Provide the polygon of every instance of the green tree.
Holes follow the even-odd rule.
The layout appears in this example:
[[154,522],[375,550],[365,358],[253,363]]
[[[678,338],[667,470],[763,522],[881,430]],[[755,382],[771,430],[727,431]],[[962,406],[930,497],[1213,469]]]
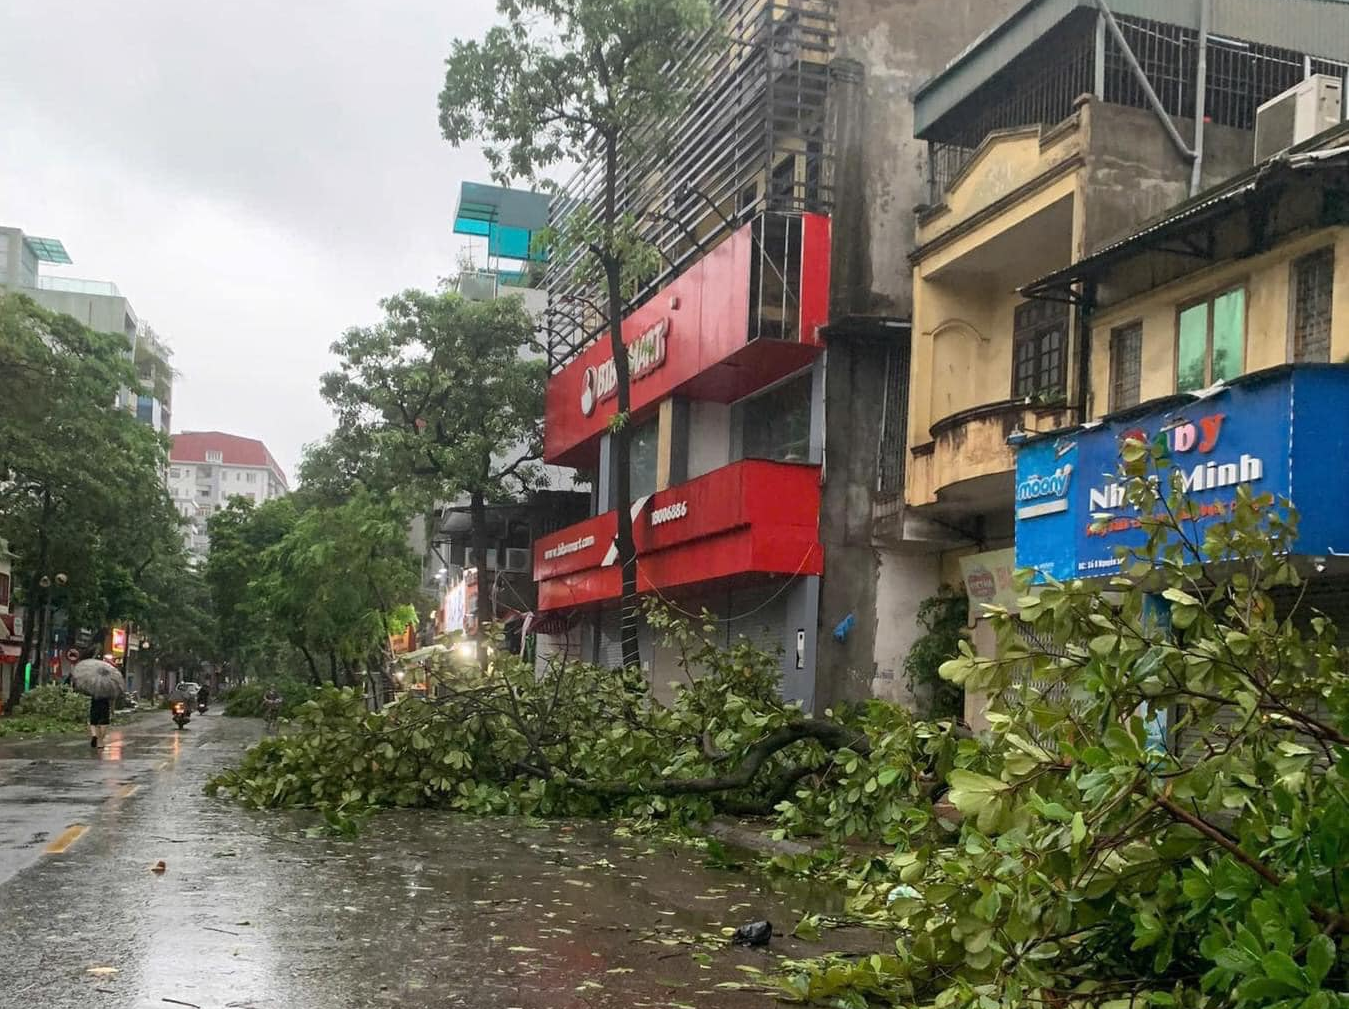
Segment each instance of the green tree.
[[[45,311],[23,295],[0,296],[0,401],[7,405],[0,418],[0,526],[16,554],[19,597],[34,618],[25,622],[24,656],[49,637],[44,614],[55,605],[66,609],[73,626],[88,626],[100,635],[111,621],[138,616],[148,603],[138,580],[156,556],[170,556],[176,548],[178,521],[161,479],[168,449],[164,439],[113,404],[121,388],[137,388],[124,335],[94,333],[70,316]],[[14,672],[12,697],[23,689],[22,663]],[[66,575],[65,586],[54,576]]]
[[285,497],[258,505],[238,496],[207,520],[211,547],[203,576],[210,591],[219,654],[241,673],[267,671],[284,660],[284,649],[288,644],[303,655],[315,684],[323,682],[312,654],[306,650],[303,630],[286,611],[258,606],[252,583],[264,574],[264,558],[268,550],[281,542],[294,526],[297,519],[295,501]]
[[302,512],[284,536],[263,553],[260,571],[248,584],[255,611],[283,620],[313,668],[312,653],[318,651],[328,655],[330,676],[334,685],[353,684],[355,670],[374,661],[382,668],[386,667],[390,636],[414,618],[420,570],[407,542],[407,515],[359,488],[346,502],[335,507],[315,507]]
[[[535,326],[517,298],[473,303],[451,293],[432,294],[411,290],[382,301],[385,321],[373,327],[351,329],[332,346],[340,367],[323,378],[323,396],[337,411],[340,435],[371,446],[385,471],[404,474],[404,487],[423,488],[422,501],[468,498],[476,558],[487,557],[487,505],[527,490],[538,482],[546,365],[530,352],[535,349]],[[484,629],[492,618],[490,593],[483,584],[478,594],[478,625]]]
[[597,157],[603,166],[597,206],[583,207],[563,222],[552,254],[564,258],[577,253],[585,271],[603,280],[608,329],[617,382],[617,417],[612,429],[618,556],[622,577],[622,652],[624,666],[640,665],[636,551],[632,532],[628,417],[631,409],[630,374],[621,325],[625,312],[625,292],[656,271],[659,253],[642,239],[638,221],[620,201],[620,177],[634,168],[643,151],[662,142],[669,120],[686,106],[695,83],[688,62],[678,58],[697,37],[713,29],[713,12],[708,0],[498,0],[498,10],[507,23],[491,29],[481,41],[454,41],[439,102],[441,131],[452,144],[484,143],[497,178],[534,180],[541,171],[562,162],[586,163]]

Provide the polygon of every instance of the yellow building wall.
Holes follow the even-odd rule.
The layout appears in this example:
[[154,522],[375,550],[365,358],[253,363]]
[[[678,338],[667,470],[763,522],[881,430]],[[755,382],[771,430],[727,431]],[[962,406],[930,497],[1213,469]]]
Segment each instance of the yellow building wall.
[[1335,246],[1335,279],[1332,306],[1331,361],[1349,360],[1349,227],[1326,228],[1289,241],[1260,256],[1220,264],[1097,313],[1092,321],[1092,391],[1090,409],[1093,416],[1101,416],[1109,411],[1110,369],[1110,338],[1113,330],[1141,320],[1143,331],[1140,402],[1175,394],[1176,381],[1177,316],[1180,306],[1236,286],[1245,285],[1247,310],[1244,374],[1290,362],[1291,292],[1292,265],[1297,258],[1330,244]]

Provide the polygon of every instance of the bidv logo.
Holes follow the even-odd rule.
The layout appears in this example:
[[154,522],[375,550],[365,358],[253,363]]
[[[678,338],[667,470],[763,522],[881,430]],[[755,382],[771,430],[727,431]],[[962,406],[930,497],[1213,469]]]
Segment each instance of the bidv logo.
[[584,416],[588,417],[593,414],[597,403],[597,370],[593,367],[588,367],[584,373],[581,400],[581,409]]
[[[629,379],[633,383],[648,376],[663,366],[666,360],[667,340],[670,329],[670,319],[662,318],[638,336],[627,348]],[[618,378],[615,364],[612,358],[596,366],[588,367],[584,373],[580,405],[583,415],[588,417],[593,414],[598,404],[617,395]]]
[[1073,469],[1072,464],[1065,464],[1049,476],[1034,474],[1017,484],[1016,493],[1018,505],[1017,518],[1027,519],[1068,511],[1067,494],[1070,486]]

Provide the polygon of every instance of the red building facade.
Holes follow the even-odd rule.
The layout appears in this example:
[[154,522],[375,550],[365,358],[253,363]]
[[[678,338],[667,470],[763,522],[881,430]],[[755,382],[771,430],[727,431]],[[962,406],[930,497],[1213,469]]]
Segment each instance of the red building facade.
[[[640,592],[661,596],[684,611],[714,613],[730,639],[742,634],[784,654],[784,688],[790,696],[811,700],[819,581],[825,566],[819,532],[822,441],[822,330],[827,321],[830,261],[830,219],[822,214],[790,215],[769,214],[746,223],[634,311],[622,324],[632,373],[632,504]],[[592,476],[592,518],[537,541],[533,562],[541,616],[572,630],[567,646],[589,660],[613,662],[617,654],[617,610],[621,589],[616,545],[617,515],[611,493],[610,424],[617,405],[609,340],[601,337],[551,377],[546,395],[545,462],[578,468]],[[646,638],[641,652],[657,686],[678,675],[658,642]],[[785,235],[793,255],[769,260],[762,248],[764,234]]]

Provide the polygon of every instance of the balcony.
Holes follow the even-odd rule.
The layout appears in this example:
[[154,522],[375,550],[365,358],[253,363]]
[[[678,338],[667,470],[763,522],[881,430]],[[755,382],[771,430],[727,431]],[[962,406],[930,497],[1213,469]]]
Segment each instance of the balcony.
[[[639,591],[683,589],[742,575],[798,576],[823,574],[823,550],[818,537],[820,494],[818,466],[748,460],[720,468],[694,480],[654,494],[634,518]],[[621,577],[613,547],[617,531],[617,513],[608,512],[540,539],[535,542],[534,575],[539,591],[538,611],[547,612],[603,603],[621,597]]]
[[1013,502],[1016,455],[1007,440],[1016,432],[1046,432],[1066,426],[1072,421],[1074,411],[1065,404],[1039,406],[1020,400],[987,404],[967,409],[937,421],[930,430],[931,441],[914,447],[908,487],[909,503],[917,507],[937,505],[951,514],[974,514],[1004,507],[1010,511]]
[[[823,349],[819,331],[827,323],[830,274],[830,219],[808,213],[797,217],[770,214],[746,224],[623,321],[623,337],[630,357],[632,411],[640,412],[671,396],[730,404],[806,367]],[[547,389],[544,458],[546,463],[592,469],[598,460],[599,443],[618,407],[610,341],[606,338],[595,341],[550,380]]]

